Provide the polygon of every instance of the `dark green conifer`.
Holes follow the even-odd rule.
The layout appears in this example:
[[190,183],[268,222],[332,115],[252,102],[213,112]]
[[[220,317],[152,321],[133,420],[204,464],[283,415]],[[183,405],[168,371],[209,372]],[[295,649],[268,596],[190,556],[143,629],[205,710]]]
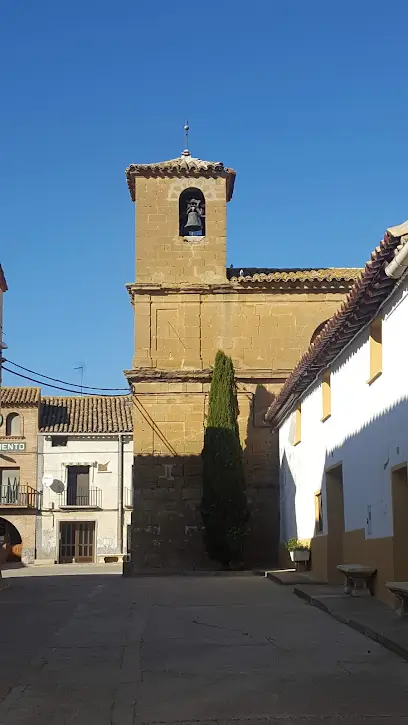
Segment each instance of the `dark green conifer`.
[[233,364],[231,358],[218,350],[215,360],[209,398],[209,407],[202,454],[203,460],[203,488],[201,506],[201,512],[205,529],[205,539],[206,549],[211,559],[218,561],[224,566],[241,562],[245,530],[249,517],[246,497],[242,455],[237,419],[238,407]]

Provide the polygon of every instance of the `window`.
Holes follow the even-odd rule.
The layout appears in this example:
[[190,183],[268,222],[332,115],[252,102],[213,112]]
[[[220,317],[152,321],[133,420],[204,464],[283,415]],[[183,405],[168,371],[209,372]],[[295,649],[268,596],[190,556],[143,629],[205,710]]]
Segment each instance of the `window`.
[[205,200],[202,191],[196,188],[190,188],[185,190],[180,194],[179,201],[179,236],[188,237],[192,237],[196,236],[200,237],[205,236]]
[[295,424],[294,445],[300,444],[301,440],[301,405],[299,405],[295,412]]
[[64,436],[53,436],[51,440],[51,446],[54,447],[67,447],[68,437]]
[[16,413],[10,413],[6,419],[6,436],[21,436],[22,432],[21,419],[20,415]]
[[0,471],[0,505],[11,505],[19,503],[20,474],[20,468],[2,468]]
[[315,535],[323,533],[323,520],[322,499],[322,495],[321,491],[315,493]]
[[331,376],[329,371],[327,371],[323,374],[322,383],[322,420],[323,422],[328,419],[331,415]]
[[381,375],[382,371],[382,318],[378,318],[372,322],[370,328],[369,344],[370,350],[370,376],[368,382],[370,384]]
[[90,494],[89,485],[90,471],[89,466],[68,466],[67,495],[66,503],[70,506],[85,506],[89,505]]

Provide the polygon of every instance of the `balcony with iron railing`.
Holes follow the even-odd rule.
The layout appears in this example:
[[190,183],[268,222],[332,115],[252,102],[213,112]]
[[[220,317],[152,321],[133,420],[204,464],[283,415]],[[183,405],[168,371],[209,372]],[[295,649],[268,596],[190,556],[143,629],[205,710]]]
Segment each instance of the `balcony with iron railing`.
[[31,487],[25,484],[0,484],[0,508],[36,509],[40,509],[40,498],[41,494]]
[[123,501],[124,508],[133,509],[133,489],[129,488],[125,488],[124,490]]
[[86,490],[78,490],[68,488],[59,496],[59,507],[62,509],[76,509],[80,508],[87,509],[102,509],[102,490],[99,488],[93,487]]

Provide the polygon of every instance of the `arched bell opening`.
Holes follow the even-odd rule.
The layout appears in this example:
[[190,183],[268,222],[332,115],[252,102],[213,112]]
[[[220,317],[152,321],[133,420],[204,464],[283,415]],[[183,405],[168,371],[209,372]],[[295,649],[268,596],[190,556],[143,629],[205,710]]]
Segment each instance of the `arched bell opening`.
[[179,199],[179,236],[185,237],[204,236],[206,232],[205,227],[205,199],[202,191],[196,188],[188,188],[181,193]]
[[11,562],[21,562],[22,550],[22,538],[17,528],[9,521],[3,518],[0,518],[0,546],[6,549],[7,554],[6,561]]

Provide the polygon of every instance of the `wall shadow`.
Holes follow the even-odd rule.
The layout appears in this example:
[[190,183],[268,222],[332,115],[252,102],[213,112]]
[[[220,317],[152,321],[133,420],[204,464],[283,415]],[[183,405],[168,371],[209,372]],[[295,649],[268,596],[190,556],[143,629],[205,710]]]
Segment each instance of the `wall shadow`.
[[269,425],[264,422],[265,415],[275,396],[263,384],[258,384],[254,393],[251,397],[247,427],[243,450],[245,476],[248,501],[251,513],[245,550],[245,560],[248,565],[271,568],[277,565],[279,558],[279,507],[280,503],[279,490],[279,455],[278,436]]
[[[323,532],[316,534],[316,522],[311,522],[309,535],[312,541],[312,570],[322,576],[323,570],[330,579],[334,574],[328,570],[330,539],[327,503],[326,472],[341,464],[344,502],[344,527],[342,560],[335,563],[356,563],[377,567],[376,591],[383,599],[386,594],[385,582],[393,579],[397,575],[408,581],[408,556],[405,538],[394,537],[395,503],[393,507],[392,470],[408,464],[408,441],[406,435],[408,424],[408,398],[403,398],[361,425],[355,417],[350,419],[350,427],[355,427],[339,444],[321,453],[322,465],[307,485],[311,498],[320,488],[322,496]],[[292,472],[285,453],[281,468],[282,500],[282,531],[287,537],[296,535],[298,526],[296,507],[296,476]],[[305,477],[300,477],[297,486],[304,485]],[[399,571],[394,570],[397,559],[399,563]]]
[[[133,466],[133,507],[130,533],[131,564],[128,568],[135,572],[144,570],[173,572],[186,570],[218,568],[218,564],[209,558],[205,551],[203,525],[200,509],[202,490],[203,459],[201,455],[174,455],[172,446],[167,444],[168,455],[135,455]],[[276,565],[278,560],[279,542],[279,489],[278,466],[278,437],[264,421],[264,415],[274,396],[262,385],[258,385],[255,394],[250,394],[250,405],[243,450],[243,458],[247,499],[251,515],[244,544],[243,565],[247,568]],[[155,426],[156,435],[158,427],[154,421],[149,419],[149,426]],[[161,433],[162,443],[165,436]]]

